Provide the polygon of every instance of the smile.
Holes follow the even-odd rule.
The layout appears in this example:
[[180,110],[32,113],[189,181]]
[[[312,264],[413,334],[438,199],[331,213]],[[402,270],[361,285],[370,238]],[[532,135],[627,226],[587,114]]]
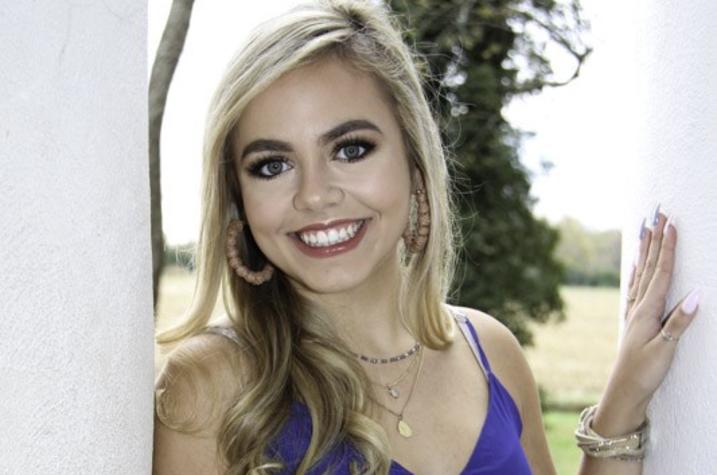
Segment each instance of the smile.
[[343,221],[330,227],[319,229],[310,229],[293,233],[294,241],[302,252],[312,257],[328,257],[351,250],[359,244],[365,233],[367,218],[353,221]]
[[364,222],[362,219],[361,221],[357,221],[347,226],[332,228],[315,232],[311,232],[297,233],[299,238],[306,244],[312,247],[326,247],[345,242],[353,238]]

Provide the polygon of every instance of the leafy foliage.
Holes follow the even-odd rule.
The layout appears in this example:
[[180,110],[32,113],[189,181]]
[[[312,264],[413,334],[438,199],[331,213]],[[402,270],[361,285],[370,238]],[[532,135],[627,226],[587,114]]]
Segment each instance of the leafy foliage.
[[[454,299],[489,313],[505,323],[523,344],[531,344],[531,335],[526,326],[527,319],[544,322],[553,315],[562,320],[564,305],[557,291],[565,271],[553,254],[558,242],[558,233],[545,222],[532,216],[531,207],[536,200],[530,196],[529,174],[519,161],[518,150],[523,135],[507,123],[502,114],[503,107],[517,94],[535,93],[547,86],[560,86],[578,76],[580,67],[590,51],[579,38],[587,29],[577,0],[564,4],[549,0],[516,1],[510,0],[473,1],[459,0],[390,0],[389,5],[405,22],[405,38],[421,53],[426,76],[425,90],[440,120],[444,140],[453,154],[455,192],[459,199],[463,247],[463,263],[455,286]],[[545,50],[556,47],[575,59],[575,68],[571,76],[562,81],[555,78]]]
[[556,251],[556,258],[565,266],[566,272],[564,283],[571,285],[609,286],[619,287],[621,250],[621,233],[617,230],[594,232],[584,228],[577,220],[570,218],[565,218],[557,225],[561,236]]

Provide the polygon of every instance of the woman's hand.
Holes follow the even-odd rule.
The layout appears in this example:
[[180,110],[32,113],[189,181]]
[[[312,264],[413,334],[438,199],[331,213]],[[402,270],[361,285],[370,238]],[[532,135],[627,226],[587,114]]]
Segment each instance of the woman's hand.
[[637,428],[645,418],[647,406],[653,394],[663,380],[671,364],[678,341],[694,318],[699,300],[699,293],[696,289],[682,299],[663,322],[662,317],[665,313],[666,297],[669,290],[674,266],[677,235],[675,227],[659,209],[659,204],[652,218],[652,229],[642,226],[638,260],[633,268],[628,291],[628,302],[625,314],[625,327],[617,359],[593,422],[593,429],[602,436],[609,437],[627,433]]

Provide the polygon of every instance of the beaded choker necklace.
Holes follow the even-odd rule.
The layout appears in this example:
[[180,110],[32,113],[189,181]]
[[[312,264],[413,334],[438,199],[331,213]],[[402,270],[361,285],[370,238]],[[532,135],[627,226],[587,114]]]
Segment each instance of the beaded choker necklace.
[[420,342],[416,342],[412,348],[405,352],[399,355],[387,358],[383,358],[369,357],[361,354],[353,353],[352,354],[363,361],[373,364],[384,364],[397,362],[405,359],[416,353],[421,346]]

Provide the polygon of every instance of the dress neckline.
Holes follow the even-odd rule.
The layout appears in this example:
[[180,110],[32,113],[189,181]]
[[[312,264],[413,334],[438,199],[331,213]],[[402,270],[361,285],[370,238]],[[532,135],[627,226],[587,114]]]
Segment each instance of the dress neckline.
[[[487,378],[488,388],[488,407],[485,419],[475,443],[473,449],[459,474],[463,473],[469,468],[472,461],[476,456],[486,436],[486,429],[490,418],[495,417],[494,413],[496,409],[494,402],[496,389],[495,388],[494,374],[490,371],[485,371],[479,354],[473,349],[470,341],[467,341],[473,352],[483,375]],[[408,474],[413,475],[413,473],[395,459],[391,459],[391,466],[399,469]],[[456,311],[449,307],[452,314],[456,320],[456,324],[463,314]],[[467,340],[468,337],[465,333],[461,332]],[[469,326],[473,325],[465,318]]]
[[[491,372],[488,377],[489,395],[488,410],[482,427],[472,451],[463,467],[459,473],[460,474],[464,473],[468,468],[486,439],[486,428],[489,424],[489,419],[495,416],[494,393],[495,393],[494,384],[494,376]],[[414,474],[398,461],[394,459],[391,459],[391,466],[397,468],[408,474]]]

